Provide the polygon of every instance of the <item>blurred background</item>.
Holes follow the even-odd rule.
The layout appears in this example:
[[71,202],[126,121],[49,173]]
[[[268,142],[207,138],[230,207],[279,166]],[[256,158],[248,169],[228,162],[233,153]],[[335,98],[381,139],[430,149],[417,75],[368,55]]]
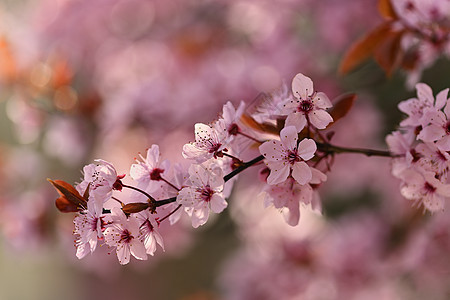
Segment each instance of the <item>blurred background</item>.
[[[407,87],[405,74],[397,71],[389,79],[375,62],[369,61],[347,76],[338,75],[337,69],[342,56],[353,42],[380,23],[375,0],[283,0],[279,1],[201,0],[0,0],[0,198],[0,299],[274,299],[448,299],[450,295],[450,220],[448,212],[431,216],[413,208],[399,193],[397,181],[391,175],[387,158],[369,158],[347,154],[338,156],[327,181],[319,191],[323,204],[323,215],[302,208],[300,225],[290,228],[276,209],[264,209],[260,192],[263,185],[257,179],[257,168],[241,178],[235,186],[226,211],[195,232],[189,222],[161,228],[166,251],[159,250],[145,262],[133,260],[127,266],[120,266],[114,254],[105,245],[81,261],[75,257],[72,214],[60,214],[53,205],[57,195],[45,178],[59,179],[72,183],[79,181],[82,167],[98,157],[112,162],[120,173],[128,173],[135,157],[153,144],[159,144],[163,158],[181,162],[182,145],[193,139],[194,123],[213,121],[228,100],[236,104],[242,100],[252,106],[261,94],[271,92],[290,82],[295,74],[300,72],[312,78],[316,89],[325,92],[332,99],[343,93],[358,93],[358,99],[349,115],[334,126],[334,143],[343,146],[385,149],[384,136],[395,129],[401,117],[397,109],[398,102],[414,96],[416,91]],[[423,73],[421,81],[430,85],[435,93],[447,87],[450,65],[447,59],[440,59]]]

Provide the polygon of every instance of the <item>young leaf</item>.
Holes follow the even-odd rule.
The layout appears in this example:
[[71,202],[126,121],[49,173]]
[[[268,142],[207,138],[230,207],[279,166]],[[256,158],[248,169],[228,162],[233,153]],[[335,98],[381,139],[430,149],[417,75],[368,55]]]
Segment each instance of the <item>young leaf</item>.
[[61,180],[55,180],[47,179],[53,186],[57,191],[60,196],[55,202],[56,206],[60,211],[65,213],[70,212],[76,212],[86,208],[87,206],[87,200],[81,196],[77,190],[73,186],[66,182]]
[[276,127],[271,124],[265,123],[261,124],[259,123],[249,115],[244,113],[241,117],[241,121],[247,126],[255,130],[266,133],[278,135],[279,131]]
[[345,74],[349,72],[371,56],[372,56],[376,48],[379,44],[386,36],[391,30],[391,22],[385,22],[354,43],[346,53],[344,57],[339,66],[339,71],[341,74]]
[[357,96],[356,94],[346,94],[338,97],[331,102],[333,102],[333,106],[329,112],[333,118],[333,121],[328,127],[332,125],[345,116],[350,111]]
[[386,34],[385,38],[381,41],[377,47],[374,52],[374,57],[377,62],[383,69],[388,77],[390,77],[392,73],[397,67],[400,63],[402,59],[403,55],[403,51],[401,47],[401,42],[403,35],[406,31],[391,31]]
[[398,19],[398,17],[392,5],[391,0],[379,0],[378,5],[378,9],[381,16],[386,19]]

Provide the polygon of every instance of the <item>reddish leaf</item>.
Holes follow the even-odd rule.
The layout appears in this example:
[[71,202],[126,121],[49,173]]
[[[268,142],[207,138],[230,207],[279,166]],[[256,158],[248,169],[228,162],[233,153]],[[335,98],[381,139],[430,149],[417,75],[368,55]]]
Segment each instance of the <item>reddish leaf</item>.
[[378,4],[378,8],[380,15],[386,19],[398,19],[398,17],[392,5],[391,0],[379,0]]
[[127,214],[133,213],[137,213],[144,210],[148,209],[150,207],[149,203],[143,203],[137,202],[139,203],[131,203],[127,204],[122,207],[123,212]]
[[377,47],[374,52],[374,57],[377,62],[383,69],[388,77],[390,76],[400,63],[403,56],[403,51],[401,47],[401,40],[405,31],[390,31],[380,43]]
[[77,212],[82,210],[82,208],[75,204],[69,201],[66,197],[62,196],[63,197],[60,197],[55,200],[55,204],[57,208],[59,211],[64,213]]
[[331,110],[329,112],[333,118],[333,121],[327,128],[335,123],[340,119],[344,117],[350,111],[357,96],[356,94],[346,94],[338,97],[333,100],[333,106]]
[[339,66],[339,71],[341,74],[345,74],[349,72],[371,56],[372,56],[376,48],[379,44],[386,36],[391,30],[391,22],[385,22],[354,43],[346,53],[344,57]]
[[266,133],[277,135],[279,134],[279,131],[276,126],[272,125],[273,124],[263,123],[264,124],[259,123],[255,120],[251,116],[247,114],[243,114],[240,120],[247,126],[255,130]]
[[76,212],[81,210],[87,207],[87,201],[79,193],[73,186],[68,183],[61,180],[55,180],[47,179],[53,186],[61,197],[57,198],[55,203],[57,208],[62,212]]

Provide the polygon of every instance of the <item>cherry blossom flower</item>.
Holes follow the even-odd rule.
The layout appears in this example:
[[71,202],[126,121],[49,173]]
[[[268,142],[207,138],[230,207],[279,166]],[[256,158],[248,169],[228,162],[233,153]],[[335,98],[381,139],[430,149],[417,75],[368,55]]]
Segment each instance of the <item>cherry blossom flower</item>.
[[417,153],[416,149],[412,146],[415,139],[415,135],[410,132],[404,133],[399,131],[395,131],[386,137],[386,142],[389,148],[390,152],[398,156],[392,160],[392,173],[395,177],[399,178],[400,174],[406,169],[410,168],[414,162],[419,159],[419,153]]
[[228,134],[232,136],[237,135],[240,129],[240,122],[241,124],[240,119],[244,111],[245,107],[245,104],[242,100],[236,110],[233,105],[229,100],[223,107],[222,118],[224,121],[225,127],[228,132]]
[[236,110],[232,104],[229,100],[223,107],[222,118],[218,119],[223,121],[220,126],[227,132],[228,136],[227,142],[230,148],[228,153],[233,155],[236,153],[241,153],[248,148],[250,144],[254,141],[253,133],[245,132],[242,130],[246,127],[241,120],[245,108],[245,104],[242,100]]
[[228,205],[223,196],[223,189],[224,183],[222,170],[211,162],[210,164],[199,165],[193,164],[190,166],[189,171],[191,185],[183,188],[178,194],[177,199],[177,203],[181,204],[186,208],[186,212],[190,215],[193,227],[196,228],[206,223],[209,217],[210,208],[215,213],[221,213]]
[[84,178],[82,182],[76,186],[81,195],[89,186],[89,194],[92,195],[93,199],[100,209],[106,201],[110,199],[113,190],[121,190],[122,186],[121,179],[126,175],[118,175],[116,170],[112,164],[108,162],[103,160],[98,159],[94,160],[99,164],[92,164],[86,165],[83,169]]
[[116,247],[116,253],[120,264],[124,265],[129,263],[131,255],[140,260],[146,260],[147,256],[145,247],[143,243],[140,239],[140,225],[138,221],[135,217],[131,216],[127,218],[121,209],[117,207],[111,209],[110,219],[112,223],[105,229],[104,234],[105,241],[108,246]]
[[135,215],[141,225],[139,226],[140,232],[140,238],[144,244],[145,250],[146,248],[146,253],[153,256],[156,249],[158,243],[164,251],[164,245],[162,237],[157,229],[157,223],[153,214],[148,211],[150,210],[145,210]]
[[317,147],[313,139],[303,139],[298,145],[297,143],[298,137],[296,128],[293,126],[289,126],[280,131],[280,137],[281,141],[274,140],[266,142],[259,147],[260,152],[268,162],[267,163],[271,173],[267,179],[268,184],[273,185],[278,184],[286,180],[291,175],[299,184],[303,185],[309,182],[312,178],[312,173],[310,168],[305,162],[313,157]]
[[313,83],[311,79],[300,73],[294,77],[292,84],[292,90],[293,94],[296,99],[288,100],[282,104],[281,111],[281,115],[287,115],[285,126],[295,126],[298,133],[309,123],[319,129],[324,129],[327,125],[333,121],[333,119],[329,113],[324,110],[333,106],[325,93],[319,92],[315,92],[313,88]]
[[132,165],[130,169],[130,175],[134,180],[138,182],[138,188],[145,190],[150,193],[154,192],[160,186],[157,181],[163,180],[161,174],[165,173],[169,169],[169,165],[170,165],[168,160],[160,161],[160,154],[158,145],[152,145],[147,151],[146,159],[139,155],[142,161],[135,161],[138,163]]
[[401,194],[406,198],[414,201],[418,204],[423,204],[424,207],[431,212],[434,212],[443,210],[446,200],[450,198],[450,185],[442,183],[440,180],[435,177],[435,173],[426,171],[418,172],[417,170],[407,169],[402,175],[403,182],[401,188]]
[[281,108],[283,103],[288,102],[294,99],[292,95],[289,91],[289,89],[285,83],[276,91],[263,96],[264,97],[261,104],[256,107],[256,112],[252,114],[253,118],[260,123],[270,122],[277,118],[281,113]]
[[[418,135],[418,138],[426,142],[435,142],[438,147],[444,151],[450,151],[450,122],[449,118],[450,114],[450,99],[447,99],[449,90],[448,88],[439,93],[436,97],[435,109],[427,109],[424,115],[423,128]],[[441,110],[444,106],[445,105],[443,112]]]
[[[281,183],[274,185],[267,185],[264,190],[265,194],[264,202],[266,207],[273,205],[275,208],[280,209],[287,224],[294,226],[298,225],[300,217],[300,202],[306,205],[311,204],[312,208],[320,211],[320,200],[315,190],[308,184],[300,185],[297,181],[292,178],[289,178]],[[322,182],[326,181],[327,176],[315,168],[311,168],[312,174],[311,184],[319,184]]]
[[212,126],[200,123],[195,124],[195,141],[184,145],[182,154],[184,158],[191,159],[195,160],[198,164],[204,162],[213,157],[216,158],[220,156],[220,152],[225,149],[228,137],[223,120],[220,120]]
[[417,94],[417,98],[413,98],[400,102],[398,105],[399,110],[403,112],[409,117],[400,122],[400,126],[405,127],[410,126],[414,128],[425,125],[424,122],[424,115],[426,110],[432,108],[434,103],[434,97],[431,88],[427,85],[423,83],[417,83],[416,86]]
[[74,235],[77,235],[76,245],[77,249],[76,256],[80,259],[84,257],[90,252],[94,252],[96,248],[98,239],[102,238],[103,236],[102,230],[104,226],[102,211],[98,211],[98,206],[95,205],[93,200],[87,201],[87,209],[81,212],[75,217],[74,222],[75,226]]
[[449,169],[450,163],[450,154],[447,152],[440,149],[433,143],[421,143],[416,148],[421,157],[419,163],[423,169],[431,171],[435,173],[437,178],[440,178],[442,182],[445,179]]
[[414,57],[414,61],[413,65],[409,67],[408,72],[407,85],[411,87],[419,80],[422,72],[425,68],[429,67],[442,55],[450,56],[450,47],[448,29],[448,22],[450,15],[450,5],[448,1],[434,0],[425,1],[421,0],[396,0],[392,1],[392,6],[398,19],[395,23],[397,30],[404,30],[407,32],[402,36],[401,45],[404,51]]

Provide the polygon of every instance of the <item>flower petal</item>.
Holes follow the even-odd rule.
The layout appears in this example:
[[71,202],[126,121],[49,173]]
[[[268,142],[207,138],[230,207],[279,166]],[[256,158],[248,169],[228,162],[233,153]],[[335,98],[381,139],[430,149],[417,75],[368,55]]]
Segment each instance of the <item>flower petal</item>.
[[294,150],[297,146],[298,134],[296,129],[295,126],[288,126],[284,128],[283,128],[280,133],[280,138],[283,145],[285,149]]
[[300,73],[294,77],[294,78],[292,82],[292,91],[294,96],[298,98],[305,99],[314,92],[312,80],[308,77]]
[[331,102],[326,94],[322,92],[318,92],[315,96],[313,100],[313,104],[314,103],[316,107],[323,109],[329,108],[332,107],[332,103]]
[[260,153],[269,161],[275,162],[280,161],[282,161],[285,157],[285,155],[284,148],[281,142],[276,140],[272,140],[264,143],[259,147]]
[[289,175],[290,169],[289,165],[283,162],[268,162],[268,166],[270,170],[270,173],[267,179],[267,183],[270,185],[274,185],[282,182],[286,180]]
[[304,162],[298,162],[293,165],[293,169],[292,176],[299,184],[303,185],[311,181],[312,177],[312,173],[310,167]]
[[205,204],[202,203],[202,204],[193,209],[192,214],[191,220],[192,224],[193,227],[196,228],[206,223],[209,217],[209,207]]
[[445,130],[441,127],[432,124],[422,129],[417,137],[419,139],[420,139],[425,142],[433,142],[438,140],[445,136]]
[[285,126],[295,126],[297,130],[297,132],[301,132],[306,125],[307,123],[306,118],[304,114],[299,112],[295,112],[288,115],[285,122]]
[[416,85],[417,95],[419,99],[420,100],[433,106],[434,98],[432,90],[427,84],[423,83],[417,83]]
[[211,209],[214,213],[220,213],[226,208],[228,204],[223,197],[223,195],[215,193],[212,197],[210,201],[210,205]]
[[119,244],[116,250],[116,253],[120,264],[124,265],[129,263],[130,259],[130,247],[126,244],[123,243]]
[[145,247],[143,243],[138,238],[134,238],[129,245],[130,251],[133,256],[137,259],[142,260],[146,260],[147,258],[146,248]]
[[307,160],[311,159],[314,155],[317,149],[317,146],[314,140],[305,138],[299,143],[298,148],[298,153],[301,158],[305,160]]
[[195,188],[191,187],[185,187],[179,191],[177,197],[177,203],[182,205],[186,207],[191,207],[195,205],[196,204],[195,197]]
[[321,129],[325,129],[329,123],[333,122],[333,118],[332,117],[329,113],[324,110],[320,109],[312,111],[308,114],[311,124],[315,126],[316,128]]
[[[449,90],[449,88],[447,88],[438,93],[436,97],[436,101],[435,105],[436,109],[441,109],[448,103],[447,99]],[[450,116],[450,115],[446,113],[448,112],[449,108],[446,107],[444,111],[447,116]]]

